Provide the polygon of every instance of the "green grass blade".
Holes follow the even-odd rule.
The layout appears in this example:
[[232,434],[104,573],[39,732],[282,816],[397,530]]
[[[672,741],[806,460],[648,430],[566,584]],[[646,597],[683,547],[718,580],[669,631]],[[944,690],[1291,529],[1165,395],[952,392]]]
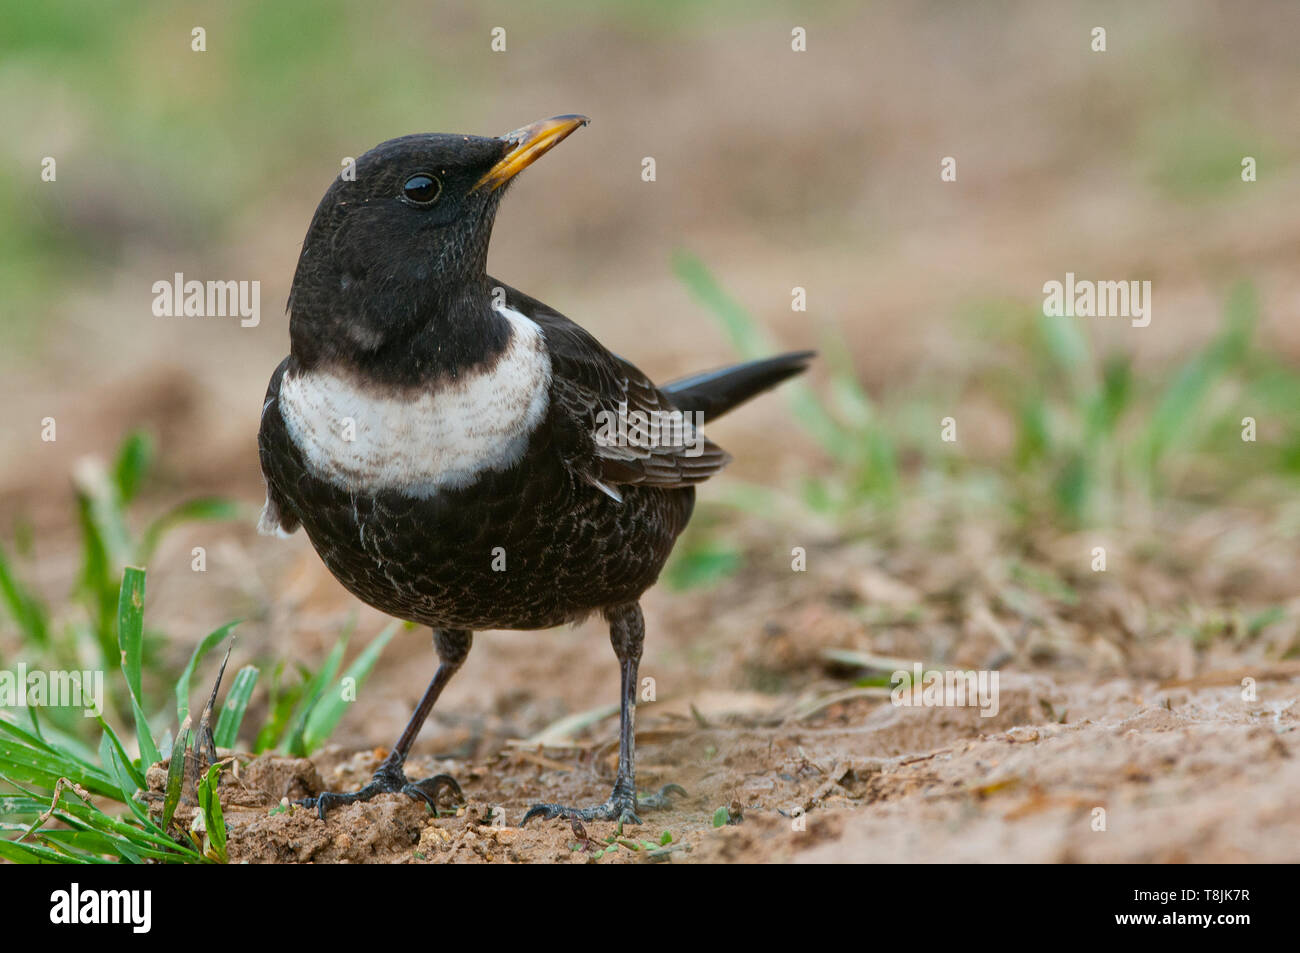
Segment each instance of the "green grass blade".
[[[47,751],[38,746],[24,743],[18,735],[6,732],[0,735],[0,774],[6,778],[38,785],[52,790],[60,777],[66,777],[79,783],[95,794],[112,798],[121,798],[120,789],[115,779],[100,769],[85,765],[59,752]],[[12,727],[0,721],[0,728]]]
[[82,531],[83,566],[78,592],[91,612],[95,632],[106,666],[119,661],[116,633],[116,612],[120,588],[120,572],[130,561],[130,542],[121,500],[116,485],[102,467],[89,466],[77,472],[75,481],[77,494],[79,523]]
[[[126,820],[109,816],[91,804],[70,800],[76,793],[65,789],[60,802],[50,816],[73,830],[38,828],[33,834],[42,840],[100,853],[114,853],[138,863],[142,858],[203,861],[201,854],[163,834],[145,829]],[[0,798],[0,815],[37,818],[50,808],[49,801],[29,796]],[[0,825],[0,830],[27,830],[30,824]]]
[[169,764],[167,784],[165,791],[162,827],[164,831],[168,830],[181,796],[185,763],[191,751],[192,733],[187,727],[183,727],[173,748]]
[[226,847],[226,830],[218,793],[220,765],[213,764],[198,787],[198,798],[203,815],[207,836],[218,861],[224,864],[227,860]]
[[1047,355],[1068,378],[1077,390],[1087,378],[1092,362],[1092,351],[1079,319],[1074,317],[1045,315],[1040,313],[1038,317],[1040,336]]
[[214,742],[218,748],[233,748],[237,742],[238,734],[249,702],[258,680],[259,671],[256,667],[249,665],[240,670],[235,677],[222,707],[214,733]]
[[124,504],[129,503],[134,499],[148,472],[152,467],[155,456],[155,447],[149,435],[141,431],[133,431],[125,439],[119,449],[113,472],[113,478],[119,497]]
[[736,573],[743,566],[743,554],[731,545],[719,540],[691,538],[686,546],[679,548],[665,568],[663,575],[664,583],[673,590],[682,591],[693,588],[711,586]]
[[118,602],[118,636],[121,665],[131,692],[138,700],[142,695],[143,621],[145,583],[145,571],[135,567],[127,567],[123,573]]
[[113,781],[101,768],[81,759],[74,753],[55,748],[36,738],[4,719],[0,718],[0,773],[4,770],[6,761],[28,765],[36,769],[67,777],[92,788],[97,784],[108,786],[109,794],[113,791]]
[[1179,370],[1151,416],[1145,437],[1146,464],[1153,469],[1164,454],[1197,418],[1197,409],[1213,384],[1230,368],[1240,362],[1248,350],[1257,314],[1257,302],[1253,286],[1244,282],[1238,284],[1230,291],[1226,305],[1225,325],[1222,332]]
[[234,621],[215,630],[203,638],[192,654],[176,683],[175,690],[177,705],[178,724],[183,724],[190,714],[189,703],[190,685],[196,668],[200,660],[214,647],[224,639],[240,621]]
[[6,608],[21,632],[25,643],[43,649],[48,649],[50,644],[48,610],[37,597],[20,582],[14,572],[5,549],[0,545],[0,603]]
[[254,753],[259,754],[276,747],[281,743],[287,732],[291,717],[309,679],[309,675],[305,674],[299,683],[287,687],[283,687],[284,663],[280,661],[272,672],[268,704],[269,712],[266,720],[259,730],[254,743]]
[[54,842],[83,852],[88,856],[115,854],[128,864],[144,864],[143,852],[137,850],[125,838],[117,838],[92,830],[67,831],[63,830],[42,831],[42,838],[48,843]]
[[148,767],[161,761],[162,757],[150,734],[147,719],[138,702],[132,696],[131,703],[137,735],[137,741],[140,749],[141,763],[141,769],[147,771]]
[[34,717],[32,734],[49,749],[66,755],[93,769],[96,765],[96,750],[84,743],[81,739],[68,734],[49,724],[37,729]]
[[164,513],[146,528],[136,552],[136,558],[143,563],[151,558],[163,536],[176,526],[192,522],[225,521],[238,519],[244,514],[241,505],[233,501],[214,497],[194,499],[183,503]]
[[[68,855],[43,846],[0,839],[0,858],[16,864],[63,864],[75,862]],[[101,860],[88,858],[82,862],[88,863],[105,862]]]
[[138,743],[144,768],[161,760],[139,700],[142,696],[143,638],[143,620],[145,589],[145,571],[134,567],[128,567],[124,570],[118,605],[118,635],[122,669],[127,681]]
[[[380,654],[398,630],[401,624],[395,621],[388,625],[358,656],[345,672],[338,683],[313,706],[307,718],[302,737],[302,745],[306,754],[310,754],[328,739],[336,727],[350,701],[354,699],[369,675]],[[351,693],[352,699],[346,698]]]
[[755,359],[772,352],[773,345],[745,308],[726,293],[698,257],[681,249],[674,254],[672,264],[679,279],[704,307],[717,318],[740,354],[746,359]]
[[[742,305],[726,293],[706,267],[695,255],[679,250],[673,257],[673,267],[680,280],[705,309],[716,318],[736,350],[744,359],[751,360],[770,354],[776,349],[770,338]],[[787,384],[792,412],[813,438],[831,455],[841,459],[848,441],[843,430],[827,411],[810,387],[801,380]],[[867,399],[865,394],[850,373],[847,381],[841,380],[839,385],[845,398]]]
[[310,679],[304,688],[293,717],[290,721],[291,726],[288,744],[288,754],[297,757],[304,757],[306,753],[303,738],[308,719],[313,709],[338,671],[348,639],[346,632],[336,643],[322,668]]
[[[118,783],[124,799],[129,800],[134,791],[145,788],[145,779],[143,774],[128,757],[118,735],[102,717],[97,719],[104,733],[99,750],[101,761],[110,774]],[[115,757],[111,759],[105,757],[106,744],[108,749]],[[126,775],[130,784],[123,784],[123,771]]]

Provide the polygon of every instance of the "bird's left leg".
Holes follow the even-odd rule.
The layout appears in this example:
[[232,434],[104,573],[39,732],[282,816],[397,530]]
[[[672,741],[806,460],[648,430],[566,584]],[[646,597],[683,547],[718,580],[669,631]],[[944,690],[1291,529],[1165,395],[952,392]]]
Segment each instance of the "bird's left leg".
[[635,698],[638,682],[638,670],[644,639],[644,620],[638,603],[634,602],[604,610],[610,626],[611,643],[619,661],[621,680],[620,751],[618,769],[613,790],[608,800],[602,804],[584,808],[574,808],[552,803],[534,804],[524,817],[523,825],[536,816],[544,819],[563,818],[586,820],[610,820],[636,824],[642,823],[636,811],[671,807],[670,794],[687,795],[679,785],[669,784],[655,794],[638,797],[635,785]]
[[384,793],[400,793],[425,802],[436,813],[439,794],[447,790],[459,800],[464,801],[462,791],[453,777],[443,774],[412,782],[407,779],[404,766],[411,747],[445,686],[465,661],[472,645],[472,631],[457,629],[435,629],[433,635],[440,663],[433,679],[399,739],[388,756],[375,772],[371,781],[357,791],[345,793],[325,792],[297,801],[299,805],[316,809],[321,820],[325,820],[332,807],[370,800]]

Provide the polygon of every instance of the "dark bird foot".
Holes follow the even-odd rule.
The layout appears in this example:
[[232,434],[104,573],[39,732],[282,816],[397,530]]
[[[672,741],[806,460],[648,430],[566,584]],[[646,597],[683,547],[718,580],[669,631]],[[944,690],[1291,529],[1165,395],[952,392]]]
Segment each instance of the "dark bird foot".
[[346,793],[324,792],[317,796],[305,798],[294,803],[308,808],[315,807],[321,820],[325,820],[328,811],[337,806],[370,800],[380,794],[389,793],[402,793],[414,799],[424,801],[436,814],[438,796],[445,789],[451,791],[459,802],[464,803],[463,792],[455,779],[448,775],[441,774],[413,782],[408,781],[402,767],[385,764],[376,771],[371,782],[354,792]]
[[669,783],[654,794],[640,795],[635,798],[615,793],[605,803],[587,808],[576,808],[550,803],[539,803],[532,806],[522,819],[521,826],[526,825],[533,817],[548,820],[559,818],[586,821],[612,821],[640,826],[643,822],[636,812],[669,809],[674,805],[670,795],[688,796],[686,791],[679,785]]

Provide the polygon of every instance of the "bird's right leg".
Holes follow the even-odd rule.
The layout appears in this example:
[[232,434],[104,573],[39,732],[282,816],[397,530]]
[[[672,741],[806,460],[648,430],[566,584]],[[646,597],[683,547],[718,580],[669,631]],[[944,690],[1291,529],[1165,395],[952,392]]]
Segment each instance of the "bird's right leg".
[[450,775],[442,774],[412,782],[405,775],[404,764],[412,745],[443,689],[463,663],[472,645],[472,631],[456,629],[434,629],[434,643],[441,663],[418,706],[391,752],[374,774],[371,782],[355,792],[345,793],[326,792],[298,801],[301,806],[316,808],[321,820],[325,819],[328,811],[336,806],[370,800],[381,793],[400,793],[425,802],[436,811],[438,795],[446,788],[463,802],[463,794],[457,782]]
[[634,602],[604,610],[610,625],[610,640],[620,664],[621,679],[620,734],[620,754],[615,784],[608,801],[585,809],[551,803],[534,804],[525,814],[520,825],[525,825],[533,818],[551,819],[610,820],[621,823],[642,824],[636,811],[672,808],[672,795],[686,796],[687,792],[678,785],[670,783],[655,794],[638,795],[635,783],[635,715],[638,668],[644,641],[644,619],[638,603]]

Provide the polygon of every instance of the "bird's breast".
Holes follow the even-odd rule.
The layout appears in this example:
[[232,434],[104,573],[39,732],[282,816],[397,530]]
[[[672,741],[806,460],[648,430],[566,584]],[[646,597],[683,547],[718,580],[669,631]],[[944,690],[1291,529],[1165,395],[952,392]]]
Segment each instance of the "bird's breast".
[[320,369],[288,371],[282,381],[277,401],[287,432],[313,476],[352,492],[394,490],[419,497],[469,485],[484,471],[508,469],[523,457],[531,434],[547,415],[552,367],[540,327],[512,309],[499,309],[511,325],[511,338],[505,350],[490,364],[429,387],[410,391],[379,392],[345,371]]

